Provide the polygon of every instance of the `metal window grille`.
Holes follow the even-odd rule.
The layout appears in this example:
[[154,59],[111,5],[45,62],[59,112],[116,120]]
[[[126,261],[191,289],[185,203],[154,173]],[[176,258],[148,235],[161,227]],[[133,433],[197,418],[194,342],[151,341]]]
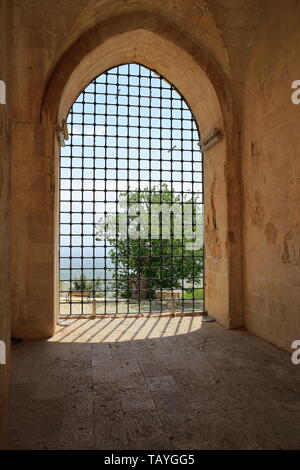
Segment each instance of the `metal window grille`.
[[[189,107],[177,90],[157,73],[139,64],[131,63],[118,66],[100,75],[83,90],[74,103],[68,116],[69,139],[61,149],[60,174],[60,316],[174,313],[191,313],[203,311],[204,293],[204,249],[202,245],[195,250],[187,250],[184,211],[189,204],[191,209],[191,230],[193,236],[200,235],[204,227],[197,222],[197,215],[203,206],[203,178],[202,157],[197,144],[200,138],[196,122]],[[171,210],[167,216],[158,209],[163,203],[167,208],[176,203],[181,209],[181,218]],[[182,237],[175,238],[174,233],[182,223]],[[131,209],[134,205],[142,210],[134,213]],[[143,211],[144,229],[139,217]],[[142,229],[146,235],[141,236]]]

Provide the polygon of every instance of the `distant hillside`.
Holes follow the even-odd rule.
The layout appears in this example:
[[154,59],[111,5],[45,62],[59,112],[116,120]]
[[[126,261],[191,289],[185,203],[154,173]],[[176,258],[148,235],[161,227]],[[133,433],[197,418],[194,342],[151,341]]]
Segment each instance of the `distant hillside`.
[[[77,279],[81,276],[82,273],[88,277],[87,274],[88,270],[93,268],[93,264],[95,267],[95,278],[104,278],[104,271],[105,267],[109,269],[113,267],[109,254],[110,248],[106,248],[106,260],[104,259],[105,251],[104,247],[97,247],[97,257],[93,260],[93,251],[92,247],[84,247],[84,256],[82,259],[85,267],[82,272],[81,266],[82,266],[80,258],[77,262],[76,269],[72,269],[72,280]],[[64,281],[70,279],[69,264],[69,250],[65,247],[60,247],[60,272],[61,270],[60,280]],[[80,248],[72,247],[72,257],[76,258],[81,256],[81,252]],[[109,277],[109,270],[106,271],[106,276]]]

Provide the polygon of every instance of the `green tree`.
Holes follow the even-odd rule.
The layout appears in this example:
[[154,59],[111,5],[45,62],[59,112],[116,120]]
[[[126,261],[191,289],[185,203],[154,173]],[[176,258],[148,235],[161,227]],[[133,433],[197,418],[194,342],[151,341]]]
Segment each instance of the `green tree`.
[[101,292],[102,281],[99,279],[97,279],[93,281],[89,281],[87,280],[85,275],[83,274],[78,278],[80,279],[75,279],[73,282],[72,289],[73,291],[90,292]]
[[[195,230],[196,216],[199,209],[197,197],[191,194],[187,195],[184,199],[165,183],[161,188],[153,187],[121,194],[126,212],[126,218],[119,213],[106,219],[99,219],[97,241],[105,238],[113,248],[110,249],[110,255],[114,267],[113,271],[114,287],[117,297],[143,299],[153,299],[157,290],[170,289],[181,289],[185,286],[195,284],[203,271],[203,246],[193,250],[187,249],[187,243],[191,241],[185,235],[180,238],[176,234],[176,219],[172,213],[168,220],[169,228],[168,237],[164,231],[168,232],[164,215],[159,213],[159,227],[151,227],[152,220],[151,215],[157,206],[163,203],[168,206],[192,204],[193,224],[192,230]],[[134,205],[139,207],[139,214],[130,212],[130,208]],[[124,236],[124,225],[127,230],[127,236]],[[141,214],[143,214],[143,224],[141,224]],[[153,229],[157,236],[153,237]]]

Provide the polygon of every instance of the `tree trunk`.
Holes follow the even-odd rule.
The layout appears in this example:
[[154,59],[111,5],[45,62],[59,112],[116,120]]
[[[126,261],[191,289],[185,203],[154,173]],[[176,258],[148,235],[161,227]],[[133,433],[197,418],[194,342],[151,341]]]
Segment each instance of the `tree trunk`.
[[134,278],[129,280],[129,286],[131,294],[131,298],[135,300],[145,300],[148,298],[149,286],[149,279],[144,277],[143,273],[141,273],[141,277]]

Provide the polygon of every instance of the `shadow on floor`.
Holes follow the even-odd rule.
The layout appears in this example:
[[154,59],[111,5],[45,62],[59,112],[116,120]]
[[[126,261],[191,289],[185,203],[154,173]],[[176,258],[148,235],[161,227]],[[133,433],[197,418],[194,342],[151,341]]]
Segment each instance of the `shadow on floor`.
[[215,323],[202,324],[199,317],[170,318],[159,318],[76,320],[68,327],[59,327],[55,336],[49,340],[26,342],[13,346],[12,398],[11,403],[11,447],[17,449],[267,449],[300,449],[299,429],[300,411],[300,367],[292,365],[289,355],[243,330],[225,330]]

